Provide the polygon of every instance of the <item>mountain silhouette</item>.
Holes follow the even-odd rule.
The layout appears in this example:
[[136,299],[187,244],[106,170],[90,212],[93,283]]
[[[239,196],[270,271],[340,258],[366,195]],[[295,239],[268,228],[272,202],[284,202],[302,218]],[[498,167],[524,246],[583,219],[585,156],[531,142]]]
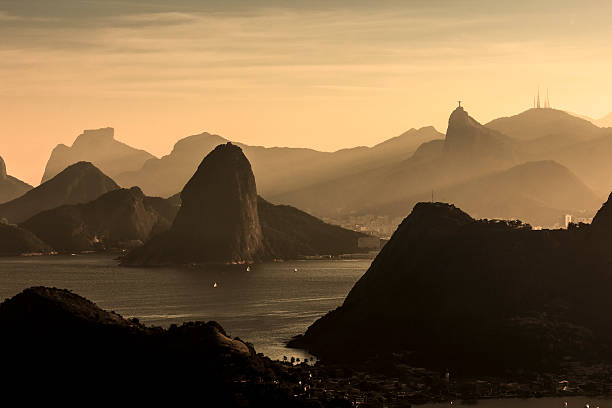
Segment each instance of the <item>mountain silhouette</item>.
[[563,111],[550,108],[537,109],[533,108],[513,116],[498,118],[486,124],[486,127],[498,131],[519,141],[532,141],[553,136],[556,141],[567,140],[570,142],[576,142],[588,140],[602,135],[603,130],[587,120],[580,118]]
[[286,205],[274,205],[259,197],[258,204],[258,210],[264,237],[264,244],[267,255],[276,258],[289,258],[294,259],[303,256],[328,255],[336,255],[360,252],[356,245],[360,237],[364,237],[364,234],[345,229],[339,226],[331,225],[296,208]]
[[[203,159],[198,169],[180,194],[180,208],[169,231],[154,237],[143,246],[132,251],[121,261],[128,265],[180,264],[206,262],[248,262],[276,258],[292,258],[301,255],[334,254],[341,252],[358,252],[357,241],[362,234],[327,224],[292,207],[273,205],[258,197],[254,176],[249,161],[239,147],[229,142],[218,146]],[[177,197],[172,197],[169,202],[177,202]]]
[[409,198],[422,193],[431,195],[432,190],[467,181],[473,178],[508,168],[518,163],[515,144],[509,137],[487,128],[476,121],[462,107],[454,110],[450,116],[445,140],[434,140],[421,145],[410,158],[327,180],[318,184],[307,186],[299,185],[293,191],[269,196],[271,200],[290,204],[303,209],[318,216],[333,217],[348,213],[361,212],[365,209],[374,209],[374,214],[387,215],[376,210],[390,203],[406,202]]
[[21,223],[39,212],[67,204],[73,204],[89,202],[108,192],[119,188],[115,182],[89,162],[79,162],[70,166],[54,177],[16,199],[0,205],[0,218],[5,218],[12,223]]
[[127,260],[137,258],[144,264],[206,262],[252,262],[259,259],[263,252],[263,238],[257,210],[257,194],[255,180],[249,163],[239,147],[229,143],[218,146],[204,158],[197,170],[181,192],[181,206],[170,230],[166,233],[154,238],[142,247],[127,256]]
[[[105,310],[89,300],[65,289],[45,287],[31,287],[0,303],[0,348],[12,351],[3,358],[3,368],[15,376],[4,384],[22,390],[22,378],[28,378],[27,385],[52,396],[54,390],[70,390],[70,398],[88,399],[110,378],[121,383],[128,383],[138,389],[153,386],[158,390],[149,396],[138,393],[126,392],[120,399],[137,404],[182,401],[185,387],[198,390],[199,398],[206,406],[225,407],[249,406],[274,407],[307,406],[294,404],[285,390],[295,383],[281,364],[259,355],[251,345],[237,338],[231,338],[217,322],[189,322],[166,329],[141,325],[136,318],[127,319],[116,313]],[[95,400],[111,404],[118,396],[114,393],[101,393]],[[189,393],[183,401],[193,400],[193,394]]]
[[455,206],[443,203],[419,203],[404,220],[363,276],[353,287],[342,306],[316,321],[303,336],[291,341],[293,346],[305,347],[326,361],[366,361],[371,358],[405,358],[404,363],[466,373],[493,374],[509,369],[556,369],[562,361],[610,361],[609,346],[612,342],[612,319],[609,314],[592,312],[608,310],[612,305],[609,294],[612,284],[608,277],[612,256],[607,248],[612,244],[612,232],[605,227],[612,225],[610,210],[601,211],[592,224],[553,231],[536,231],[517,221],[499,221],[475,220]]
[[71,147],[61,144],[57,145],[53,150],[46,166],[41,183],[49,180],[72,164],[82,161],[92,162],[97,167],[106,174],[112,177],[124,172],[139,169],[148,160],[155,157],[144,150],[136,149],[114,139],[114,128],[107,127],[99,129],[86,130],[76,138]]
[[[399,136],[383,142],[373,147],[359,147],[341,150],[332,153],[300,148],[250,146],[242,143],[233,143],[240,147],[249,158],[254,174],[258,181],[258,190],[265,196],[270,196],[293,189],[298,185],[303,186],[329,179],[331,174],[336,177],[406,159],[424,142],[444,137],[431,126],[419,129],[412,129]],[[123,173],[114,178],[123,186],[139,185],[145,193],[167,197],[180,191],[195,171],[202,158],[220,144],[229,141],[221,136],[204,133],[182,139],[176,143],[170,154],[159,159],[149,159],[140,170]]]
[[463,107],[458,107],[450,114],[444,147],[444,152],[446,160],[465,161],[463,160],[478,161],[490,161],[511,163],[516,162],[513,140],[500,132],[487,128],[468,115]]
[[32,186],[18,179],[7,174],[6,164],[1,156],[0,158],[0,204],[9,201],[18,197],[22,195],[31,189],[32,189]]
[[130,189],[120,189],[108,192],[95,200],[84,204],[66,205],[38,213],[20,225],[34,233],[57,251],[75,251],[102,250],[112,248],[128,248],[140,245],[154,235],[169,229],[176,213],[176,208],[162,199],[146,197],[137,186]]
[[[520,219],[535,226],[549,226],[562,223],[565,214],[592,216],[601,203],[601,199],[574,174],[567,168],[553,161],[537,161],[524,163],[502,171],[495,172],[447,187],[440,188],[435,191],[436,200],[453,203],[465,210],[477,218]],[[430,199],[432,193],[428,192],[372,209],[363,209],[364,214],[377,211],[394,216],[400,216],[415,203]]]

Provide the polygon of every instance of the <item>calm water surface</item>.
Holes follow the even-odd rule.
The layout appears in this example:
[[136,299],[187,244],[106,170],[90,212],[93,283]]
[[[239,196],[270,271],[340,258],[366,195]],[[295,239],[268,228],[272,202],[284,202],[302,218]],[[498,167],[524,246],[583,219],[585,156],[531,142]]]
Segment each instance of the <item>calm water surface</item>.
[[478,408],[564,408],[567,401],[567,408],[584,408],[588,405],[589,408],[607,408],[612,407],[612,399],[591,397],[574,397],[558,398],[554,398],[509,399],[501,399],[481,400],[475,403],[463,404],[460,402],[454,402],[452,405],[448,403],[425,404],[417,406],[420,408],[467,408],[471,407]]
[[192,268],[120,268],[111,255],[90,254],[74,256],[0,258],[0,300],[11,297],[30,286],[43,285],[69,289],[95,302],[102,308],[115,311],[126,317],[137,317],[145,324],[162,326],[194,320],[217,320],[230,335],[251,342],[257,350],[274,359],[281,359],[285,356],[308,357],[303,351],[285,348],[284,344],[293,336],[304,332],[309,325],[328,311],[340,305],[353,285],[369,267],[371,260],[297,261],[253,265],[248,273],[243,266],[223,266]]

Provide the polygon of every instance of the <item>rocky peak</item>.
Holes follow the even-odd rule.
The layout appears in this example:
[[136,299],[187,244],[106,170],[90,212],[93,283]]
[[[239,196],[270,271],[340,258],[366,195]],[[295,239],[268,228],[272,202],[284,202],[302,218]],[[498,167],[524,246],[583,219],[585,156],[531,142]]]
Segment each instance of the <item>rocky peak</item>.
[[175,264],[213,262],[251,262],[261,258],[264,250],[263,235],[259,219],[256,185],[250,163],[239,147],[229,142],[218,146],[204,158],[195,173],[182,190],[180,197],[182,203],[170,230],[165,234],[154,238],[142,247],[133,251],[122,261],[126,264]]
[[0,155],[0,180],[6,179],[7,178],[7,174],[6,167],[5,163],[2,157]]
[[78,136],[73,144],[73,147],[77,147],[81,145],[85,145],[98,144],[106,143],[114,141],[114,128],[110,127],[105,128],[84,130],[83,133]]
[[445,153],[456,159],[475,161],[490,161],[498,166],[500,161],[504,161],[504,165],[508,162],[515,162],[514,151],[511,139],[500,132],[487,128],[471,117],[463,107],[458,107],[450,114],[444,149]]
[[249,261],[254,259],[262,246],[262,236],[257,207],[257,194],[255,180],[250,163],[239,147],[229,142],[218,146],[204,158],[194,175],[185,186],[181,193],[182,204],[172,228],[173,231],[183,237],[197,241],[201,247],[201,251],[213,260],[236,261]]

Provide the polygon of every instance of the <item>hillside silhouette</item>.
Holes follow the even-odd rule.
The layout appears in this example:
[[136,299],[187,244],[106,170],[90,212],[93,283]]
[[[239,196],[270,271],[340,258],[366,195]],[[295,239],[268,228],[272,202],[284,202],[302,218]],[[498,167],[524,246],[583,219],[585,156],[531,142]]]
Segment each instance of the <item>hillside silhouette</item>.
[[608,313],[593,312],[608,310],[612,305],[608,294],[612,288],[608,275],[612,257],[607,249],[612,242],[610,199],[602,208],[591,225],[574,226],[567,230],[534,230],[519,221],[498,221],[476,220],[455,206],[443,203],[419,203],[402,223],[367,271],[351,290],[342,306],[316,321],[303,336],[293,341],[293,345],[304,347],[327,361],[360,360],[402,352],[410,363],[465,373],[498,374],[507,369],[531,369],[540,371],[557,368],[561,361],[591,362],[611,360],[612,324]]
[[141,245],[153,236],[167,230],[170,226],[178,209],[161,198],[146,197],[138,187],[113,190],[90,202],[76,205],[65,205],[38,213],[21,224],[22,227],[32,232],[56,250],[73,252],[80,251],[103,250],[114,248],[130,248]]
[[79,162],[68,167],[56,176],[21,196],[11,201],[0,205],[0,218],[5,218],[12,223],[21,223],[39,212],[67,204],[75,204],[89,202],[108,192],[120,188],[115,182],[89,162]]

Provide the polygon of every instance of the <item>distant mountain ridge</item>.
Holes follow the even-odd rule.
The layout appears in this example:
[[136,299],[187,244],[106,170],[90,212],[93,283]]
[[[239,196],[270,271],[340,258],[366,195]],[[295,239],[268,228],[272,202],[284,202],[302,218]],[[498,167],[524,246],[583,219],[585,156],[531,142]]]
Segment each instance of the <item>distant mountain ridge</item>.
[[[594,209],[601,205],[601,199],[574,174],[567,168],[553,161],[537,161],[523,163],[502,171],[495,172],[461,183],[437,189],[433,193],[437,201],[451,202],[465,210],[477,218],[520,219],[535,226],[544,226],[561,225],[564,215],[569,213],[593,216]],[[378,211],[395,216],[400,216],[418,202],[430,199],[431,193],[426,192],[379,208]],[[364,214],[375,209],[363,209]]]
[[[419,129],[412,129],[398,136],[371,147],[358,147],[340,150],[332,153],[303,148],[272,147],[252,146],[242,143],[232,142],[242,148],[249,159],[258,182],[258,187],[261,194],[267,196],[294,189],[296,184],[305,185],[313,184],[334,174],[338,175],[347,174],[367,168],[373,168],[407,158],[424,142],[444,137],[431,126]],[[181,190],[187,181],[195,171],[202,157],[209,153],[217,145],[228,142],[225,138],[205,132],[179,140],[175,145],[171,153],[159,159],[150,159],[138,170],[119,174],[115,178],[120,185],[127,186],[139,185],[145,193],[167,197]]]
[[71,147],[61,144],[57,145],[53,150],[45,168],[41,183],[49,180],[70,165],[82,161],[91,162],[106,174],[112,177],[120,173],[141,168],[143,164],[154,156],[144,150],[136,149],[114,139],[114,128],[108,127],[106,128],[86,130],[76,138]]
[[472,178],[510,167],[518,162],[515,144],[511,138],[485,127],[469,116],[461,106],[451,113],[446,138],[440,141],[434,140],[421,145],[410,158],[352,174],[329,179],[319,184],[298,188],[285,193],[267,196],[272,200],[287,203],[304,209],[318,216],[335,216],[339,214],[359,212],[364,209],[375,209],[395,202],[399,203],[418,193],[426,193],[431,194],[432,190],[457,183],[464,182]]
[[89,162],[79,162],[68,167],[56,176],[21,196],[13,200],[0,205],[0,218],[5,218],[12,223],[21,223],[39,212],[67,204],[75,204],[89,202],[108,192],[120,188],[115,182]]

